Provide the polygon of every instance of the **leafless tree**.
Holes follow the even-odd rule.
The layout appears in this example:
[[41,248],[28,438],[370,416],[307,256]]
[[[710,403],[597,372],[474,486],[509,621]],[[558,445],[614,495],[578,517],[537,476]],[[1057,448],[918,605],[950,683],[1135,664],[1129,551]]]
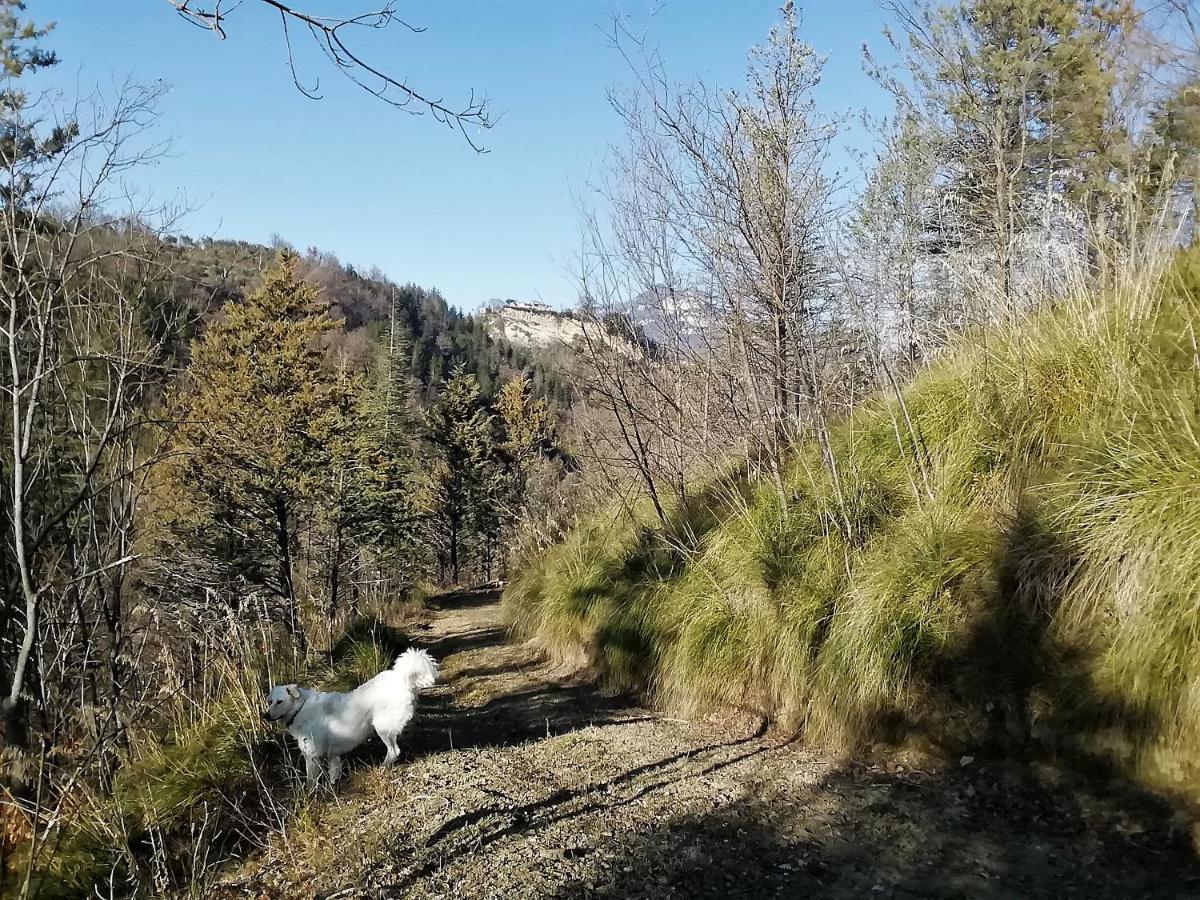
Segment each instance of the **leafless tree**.
[[1166,27],[1161,30],[1159,34],[1166,34],[1169,42],[1174,45],[1177,63],[1190,78],[1200,78],[1200,2],[1196,0],[1164,0],[1160,10],[1166,14]]
[[[28,140],[5,143],[0,206],[0,345],[4,358],[0,392],[8,411],[3,427],[4,449],[0,467],[4,479],[5,589],[0,614],[0,640],[5,643],[3,721],[15,728],[22,699],[34,683],[43,716],[52,716],[51,699],[64,684],[78,697],[81,679],[94,673],[102,646],[113,676],[121,653],[122,575],[135,556],[131,514],[151,444],[146,433],[152,426],[138,405],[149,385],[159,379],[155,342],[145,332],[142,299],[152,284],[161,240],[146,223],[157,213],[125,189],[124,176],[163,151],[146,137],[162,88],[127,86],[112,103],[82,102],[58,111],[49,97],[38,97],[14,112],[13,127]],[[47,135],[35,129],[45,118],[60,123]]]
[[636,332],[625,313],[593,307],[585,310],[579,376],[585,388],[585,409],[576,413],[576,429],[582,435],[581,452],[591,469],[598,472],[618,491],[631,481],[640,484],[658,519],[665,523],[670,498],[682,498],[696,457],[685,443],[690,429],[684,423],[690,416],[685,370],[658,357],[655,348]]
[[[600,192],[608,205],[604,217],[588,217],[582,266],[585,297],[596,308],[640,307],[657,321],[665,372],[709,375],[680,396],[709,412],[718,398],[726,437],[736,435],[717,459],[746,450],[783,491],[783,455],[800,430],[821,426],[817,332],[822,328],[830,300],[825,238],[831,215],[831,184],[826,169],[834,127],[816,112],[813,95],[823,62],[799,37],[799,23],[790,3],[765,44],[750,51],[745,88],[721,93],[700,82],[676,85],[669,81],[658,57],[618,22],[612,40],[637,78],[633,89],[610,97],[626,128],[626,146],[614,153],[612,173]],[[690,447],[716,417],[680,410],[673,412],[682,430],[676,440]],[[671,394],[660,387],[657,394],[666,402]]]

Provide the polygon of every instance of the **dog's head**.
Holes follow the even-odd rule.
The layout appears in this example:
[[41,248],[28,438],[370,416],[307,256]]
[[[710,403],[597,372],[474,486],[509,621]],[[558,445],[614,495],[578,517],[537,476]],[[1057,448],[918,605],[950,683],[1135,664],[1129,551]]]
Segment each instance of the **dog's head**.
[[303,705],[303,701],[298,684],[289,684],[287,685],[277,685],[272,688],[266,698],[267,708],[263,715],[267,721],[278,721],[290,718]]

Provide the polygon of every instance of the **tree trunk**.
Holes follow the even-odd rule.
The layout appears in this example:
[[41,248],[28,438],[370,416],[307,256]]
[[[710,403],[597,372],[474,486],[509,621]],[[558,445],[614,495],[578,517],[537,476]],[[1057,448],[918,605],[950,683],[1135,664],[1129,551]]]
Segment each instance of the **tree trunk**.
[[307,641],[299,616],[292,575],[292,565],[288,511],[286,501],[283,497],[277,497],[275,506],[276,528],[279,557],[279,575],[281,589],[288,608],[288,618],[287,625],[289,632],[293,637],[301,654],[306,656],[308,651]]
[[454,585],[457,585],[459,580],[459,524],[457,516],[452,515],[450,519],[450,540],[449,544],[451,572]]
[[[343,531],[342,520],[339,513],[335,521],[334,537],[331,562],[328,611],[329,641],[329,647],[333,648],[335,623],[339,599],[341,567],[341,562],[343,550]],[[339,500],[341,495],[339,490]]]
[[108,662],[110,686],[109,713],[113,728],[116,742],[121,746],[125,746],[127,738],[120,708],[126,675],[126,665],[123,661],[124,639],[122,599],[125,578],[123,569],[117,568],[109,581],[107,600],[103,608],[110,641],[108,652]]
[[[30,408],[22,411],[21,394],[17,387],[21,382],[16,343],[16,303],[12,300],[9,321],[9,360],[11,368],[12,422],[11,447],[12,453],[11,502],[12,540],[21,595],[25,605],[25,627],[13,671],[9,692],[0,705],[0,726],[6,738],[21,727],[15,720],[22,709],[19,701],[36,638],[39,595],[35,588],[27,546],[25,501],[26,495],[25,472],[26,448],[21,445]],[[36,401],[32,395],[27,402],[31,404]]]

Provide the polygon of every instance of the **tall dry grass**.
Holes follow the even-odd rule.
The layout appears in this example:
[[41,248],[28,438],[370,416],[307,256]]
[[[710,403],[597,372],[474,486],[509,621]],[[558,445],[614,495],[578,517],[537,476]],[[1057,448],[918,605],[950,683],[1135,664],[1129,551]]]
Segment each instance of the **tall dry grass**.
[[673,510],[665,528],[622,513],[584,523],[559,545],[519,567],[504,596],[512,628],[564,662],[588,662],[616,688],[638,688],[687,713],[728,705],[753,706],[818,738],[844,744],[911,739],[939,750],[1058,743],[1154,780],[1196,791],[1200,742],[1200,453],[1200,356],[1194,323],[1200,320],[1200,250],[1190,250],[1157,267],[1150,265],[1101,297],[1078,291],[1072,299],[1008,325],[969,335],[896,397],[880,397],[837,426],[830,438],[837,478],[812,444],[796,448],[787,477],[788,501],[735,470]]
[[[3,890],[41,898],[88,896],[208,896],[215,881],[230,862],[296,827],[314,799],[305,788],[294,743],[279,726],[262,721],[263,697],[269,684],[298,681],[325,690],[348,690],[388,667],[409,643],[402,629],[420,603],[411,600],[347,622],[326,653],[305,662],[283,630],[251,615],[229,616],[216,651],[203,655],[199,674],[163,667],[148,702],[154,709],[129,731],[111,782],[81,776],[59,790],[51,810],[45,802],[28,812],[29,827],[7,864]],[[312,628],[328,627],[316,616]]]

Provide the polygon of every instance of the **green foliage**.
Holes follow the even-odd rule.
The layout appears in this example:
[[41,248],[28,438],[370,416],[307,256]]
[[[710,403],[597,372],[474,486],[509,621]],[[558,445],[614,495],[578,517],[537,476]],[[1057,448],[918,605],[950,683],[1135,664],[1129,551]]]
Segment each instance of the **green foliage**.
[[48,163],[61,155],[79,131],[77,123],[69,118],[58,122],[44,133],[38,131],[39,122],[28,120],[29,104],[26,94],[15,86],[15,80],[26,73],[55,66],[59,60],[53,52],[43,49],[39,43],[52,29],[53,25],[41,26],[20,17],[26,7],[22,0],[0,0],[0,60],[6,81],[0,88],[0,115],[4,121],[0,129],[0,159],[9,171],[2,192],[5,203],[19,205],[26,200],[36,181],[36,173],[26,171],[31,166]]
[[393,310],[393,321],[389,323],[386,336],[381,336],[376,366],[376,379],[373,414],[382,433],[383,444],[402,452],[411,453],[414,449],[412,438],[416,428],[413,403],[412,380],[409,373],[412,341],[404,326],[397,322]]
[[907,40],[892,40],[906,70],[903,79],[879,69],[880,80],[898,97],[902,111],[920,116],[924,141],[936,157],[936,168],[923,173],[930,190],[939,193],[940,216],[921,213],[928,229],[942,234],[921,236],[931,245],[944,241],[943,250],[967,241],[993,254],[1007,301],[1015,272],[1010,243],[1026,221],[1037,219],[1052,194],[1103,219],[1117,198],[1116,174],[1128,170],[1128,135],[1113,107],[1118,77],[1118,61],[1137,20],[1129,0],[958,0],[948,3],[918,0],[898,5]]
[[517,517],[527,500],[532,467],[538,460],[550,455],[554,446],[554,430],[547,399],[534,396],[532,380],[523,374],[506,382],[497,394],[494,404],[499,434],[497,448],[505,464],[503,483],[497,488],[497,498],[504,508],[503,517],[510,519]]
[[[1024,153],[1022,175],[1033,182],[1051,172],[1060,177],[1068,160],[1071,189],[1092,189],[1097,186],[1096,171],[1107,172],[1104,154],[1119,142],[1115,124],[1108,119],[1110,96],[1115,80],[1112,35],[1131,24],[1130,11],[1124,0],[969,0],[949,14],[962,19],[974,47],[965,55],[974,92],[960,93],[949,107],[958,128],[993,127],[978,115],[986,110],[1017,124],[1007,149],[1014,160]],[[938,76],[956,84],[962,73],[941,71]]]
[[331,684],[330,690],[347,690],[359,684],[392,665],[397,657],[411,646],[411,642],[404,632],[387,624],[377,616],[360,618],[350,623],[331,651],[334,669],[339,675]]
[[[565,399],[570,392],[553,371],[507,343],[493,341],[481,321],[450,306],[439,292],[412,284],[397,285],[376,271],[364,273],[340,262],[334,255],[311,248],[296,257],[298,275],[319,287],[330,317],[340,324],[340,331],[328,339],[333,348],[346,348],[354,364],[370,368],[371,360],[361,355],[353,335],[363,334],[373,343],[389,335],[393,322],[407,348],[406,375],[415,388],[414,399],[427,403],[458,364],[479,379],[482,393],[488,397],[506,378],[528,367],[537,370],[540,394]],[[183,237],[167,239],[172,282],[155,304],[187,310],[181,318],[190,330],[211,323],[227,303],[243,301],[259,287],[264,273],[285,243],[271,247],[243,241]]]
[[427,413],[425,436],[434,453],[428,477],[427,510],[444,556],[443,566],[456,583],[460,577],[468,538],[476,538],[487,565],[496,550],[500,524],[494,502],[503,487],[493,415],[484,403],[477,380],[460,365],[454,372],[437,401]]
[[26,9],[26,4],[21,0],[0,0],[0,58],[3,62],[5,75],[14,78],[19,77],[27,71],[52,66],[58,62],[55,54],[40,47],[37,42],[52,31],[53,25],[40,26],[29,20],[22,20],[20,16]]
[[465,573],[489,577],[504,558],[503,536],[524,504],[529,467],[551,449],[549,404],[534,394],[533,380],[522,375],[501,390],[494,414],[478,379],[462,361],[431,396],[409,369],[416,347],[456,317],[437,297],[421,295],[419,331],[412,331],[413,289],[394,290],[386,329],[370,328],[368,351],[350,352],[324,294],[311,279],[330,276],[286,249],[249,297],[236,296],[202,330],[183,378],[167,399],[168,418],[178,421],[170,462],[156,473],[155,567],[176,593],[181,583],[200,597],[215,587],[232,599],[261,587],[285,602],[283,618],[299,640],[314,630],[314,612],[324,620],[319,630],[333,633],[340,611],[357,603],[364,572],[372,572],[373,594],[396,594],[432,571],[456,581]]
[[169,415],[180,423],[173,442],[174,462],[166,471],[164,492],[173,503],[163,503],[163,515],[178,544],[201,549],[230,575],[266,587],[289,603],[291,628],[299,635],[296,613],[293,563],[299,507],[324,488],[324,473],[345,471],[337,464],[348,451],[344,426],[353,413],[354,392],[327,370],[320,341],[337,327],[318,300],[315,287],[298,278],[296,256],[285,253],[267,274],[262,287],[243,302],[228,304],[222,320],[212,325],[194,347],[185,383],[168,402]]
[[[346,592],[347,571],[355,554],[369,547],[393,576],[410,571],[413,565],[402,558],[412,539],[411,472],[405,443],[398,441],[401,424],[359,377],[343,368],[332,370],[324,343],[337,329],[314,285],[299,278],[297,256],[285,252],[249,299],[231,303],[195,345],[184,383],[167,402],[171,415],[179,421],[171,464],[164,470],[158,504],[174,563],[181,553],[195,561],[202,575],[212,572],[236,595],[240,585],[265,587],[288,603],[287,622],[298,637],[302,635],[297,598],[300,539],[305,536],[309,550],[306,572],[309,594],[325,583],[331,625]],[[388,386],[398,392],[403,381]]]
[[910,385],[903,402],[882,399],[859,410],[829,435],[840,476],[835,484],[815,445],[800,448],[787,471],[788,504],[781,508],[778,492],[726,478],[669,512],[667,525],[652,527],[646,515],[598,517],[522,569],[504,594],[515,632],[533,638],[558,659],[589,663],[615,686],[642,688],[681,710],[748,705],[830,739],[852,743],[911,738],[948,751],[1041,737],[1105,755],[1154,779],[1196,779],[1187,769],[1200,747],[1195,698],[1200,695],[1200,631],[1194,609],[1200,571],[1192,548],[1200,537],[1200,422],[1194,401],[1200,383],[1190,331],[1200,309],[1200,253],[1181,254],[1171,272],[1099,300],[1085,300],[970,342]]
[[521,375],[506,382],[496,396],[495,405],[501,436],[498,448],[519,468],[526,468],[532,460],[547,452],[552,444],[552,426],[546,399],[532,396],[532,382],[527,376]]
[[1148,188],[1150,192],[1160,192],[1177,183],[1176,190],[1190,193],[1191,211],[1191,237],[1193,241],[1200,240],[1200,76],[1193,76],[1179,85],[1152,109],[1150,130],[1151,144],[1148,150]]

